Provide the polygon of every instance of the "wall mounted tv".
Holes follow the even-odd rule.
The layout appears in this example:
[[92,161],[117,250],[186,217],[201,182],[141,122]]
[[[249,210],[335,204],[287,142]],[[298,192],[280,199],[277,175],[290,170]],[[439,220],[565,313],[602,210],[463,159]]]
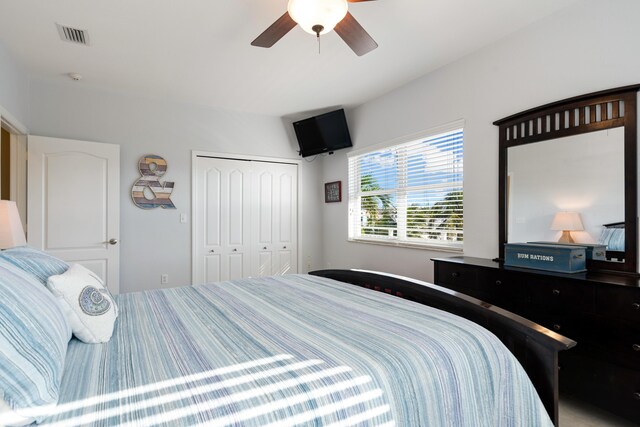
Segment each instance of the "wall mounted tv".
[[332,152],[339,149],[353,146],[351,140],[343,108],[335,111],[334,111],[299,121],[293,123],[294,128],[300,149],[300,156],[305,157],[328,152]]

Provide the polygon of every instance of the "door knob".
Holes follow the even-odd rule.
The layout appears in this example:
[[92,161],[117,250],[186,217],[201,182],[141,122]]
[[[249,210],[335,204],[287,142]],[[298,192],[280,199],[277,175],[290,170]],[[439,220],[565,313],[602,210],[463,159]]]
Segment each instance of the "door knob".
[[118,242],[118,240],[114,238],[112,238],[107,242],[111,245],[116,245]]

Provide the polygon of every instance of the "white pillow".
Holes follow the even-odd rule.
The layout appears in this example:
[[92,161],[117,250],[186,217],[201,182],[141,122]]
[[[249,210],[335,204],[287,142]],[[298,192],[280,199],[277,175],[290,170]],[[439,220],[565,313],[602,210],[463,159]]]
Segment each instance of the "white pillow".
[[60,275],[53,275],[48,278],[47,287],[55,296],[70,324],[74,335],[83,342],[90,343],[96,343],[107,342],[111,337],[118,311],[113,298],[99,277],[93,272],[78,264],[73,264],[66,272]]

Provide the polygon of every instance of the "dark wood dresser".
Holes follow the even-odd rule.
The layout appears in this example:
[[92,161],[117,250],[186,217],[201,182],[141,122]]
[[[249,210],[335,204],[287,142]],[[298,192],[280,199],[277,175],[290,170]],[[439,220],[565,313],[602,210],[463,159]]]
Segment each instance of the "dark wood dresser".
[[564,274],[528,269],[504,267],[500,264],[487,259],[467,257],[434,258],[434,280],[436,284],[467,294],[520,315],[579,342],[575,348],[560,353],[560,391],[571,394],[600,407],[640,424],[640,281],[634,277],[601,273]]

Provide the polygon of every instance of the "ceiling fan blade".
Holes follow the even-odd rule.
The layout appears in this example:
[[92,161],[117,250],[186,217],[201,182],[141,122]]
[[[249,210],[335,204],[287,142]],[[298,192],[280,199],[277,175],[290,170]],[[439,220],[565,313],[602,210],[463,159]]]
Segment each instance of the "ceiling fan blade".
[[251,43],[252,46],[267,48],[271,47],[292,29],[298,24],[290,17],[289,12],[286,12],[253,41]]
[[378,47],[378,45],[366,31],[355,19],[348,11],[345,18],[336,25],[335,31],[343,40],[358,56],[362,56]]

